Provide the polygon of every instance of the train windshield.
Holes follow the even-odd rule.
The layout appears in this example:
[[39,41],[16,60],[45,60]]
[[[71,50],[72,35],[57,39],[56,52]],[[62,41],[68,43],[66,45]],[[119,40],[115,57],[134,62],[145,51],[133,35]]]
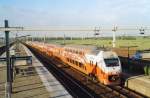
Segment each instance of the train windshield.
[[119,62],[118,58],[106,58],[108,59],[104,59],[106,66],[109,67],[119,66]]

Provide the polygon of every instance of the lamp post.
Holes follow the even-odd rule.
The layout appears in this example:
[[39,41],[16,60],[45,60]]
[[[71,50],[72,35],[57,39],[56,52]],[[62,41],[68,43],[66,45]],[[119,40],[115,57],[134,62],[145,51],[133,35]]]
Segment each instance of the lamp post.
[[115,25],[112,31],[113,31],[113,36],[112,47],[115,48],[116,46],[116,34],[115,34],[117,30],[117,27]]

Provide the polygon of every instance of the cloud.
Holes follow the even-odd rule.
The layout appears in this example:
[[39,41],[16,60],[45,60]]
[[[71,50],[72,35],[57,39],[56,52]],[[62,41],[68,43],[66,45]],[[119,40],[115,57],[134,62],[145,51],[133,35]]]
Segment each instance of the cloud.
[[[15,6],[1,6],[1,17],[5,18],[5,17],[11,20],[15,20],[16,22],[20,24],[35,25],[58,25],[62,24],[67,25],[79,24],[88,25],[107,24],[111,25],[112,24],[137,24],[147,24],[150,20],[149,15],[150,17],[149,4],[150,6],[150,1],[148,0],[114,0],[116,1],[108,0],[92,0],[94,1],[88,0],[82,0],[85,2],[80,2],[81,4],[76,3],[81,0],[77,0],[74,4],[70,1],[62,0],[66,2],[63,6],[57,2],[56,3],[55,5],[61,5],[59,6],[53,6],[53,8],[50,7],[51,6],[49,3],[49,7],[45,7],[42,5],[38,9],[37,5],[36,5],[35,9],[33,4],[33,8],[29,7],[30,8],[22,8]],[[67,8],[63,8],[61,7],[66,7]],[[44,9],[47,8],[49,9]]]

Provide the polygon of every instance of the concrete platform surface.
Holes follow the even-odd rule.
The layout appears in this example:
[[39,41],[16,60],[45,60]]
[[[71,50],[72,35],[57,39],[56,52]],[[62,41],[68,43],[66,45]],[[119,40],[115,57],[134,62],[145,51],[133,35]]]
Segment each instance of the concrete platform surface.
[[60,83],[47,69],[43,66],[40,62],[31,52],[27,47],[23,46],[27,54],[32,56],[33,60],[33,64],[32,64],[35,68],[42,81],[45,86],[47,90],[50,94],[50,97],[53,98],[58,98],[56,97],[63,98],[72,98],[72,97],[68,92]]
[[129,88],[130,88],[130,89],[142,94],[148,97],[150,97],[150,76],[140,75],[138,76],[131,77],[126,81],[125,86]]
[[[19,61],[14,64],[18,65],[15,67],[19,69],[19,72],[15,74],[13,85],[13,87],[12,98],[72,98],[72,97],[65,89],[56,79],[37,59],[30,51],[30,50],[25,47],[26,46],[21,45],[18,47],[22,50],[21,51],[20,53],[24,52],[23,56],[24,55],[25,57],[25,54],[29,56],[30,55],[34,56],[33,57],[33,64],[31,65],[25,65],[28,64],[24,61]],[[6,63],[4,62],[0,62],[0,98],[5,98],[5,92],[6,74]],[[5,57],[5,53],[1,56]],[[16,55],[20,55],[22,54],[18,54]]]

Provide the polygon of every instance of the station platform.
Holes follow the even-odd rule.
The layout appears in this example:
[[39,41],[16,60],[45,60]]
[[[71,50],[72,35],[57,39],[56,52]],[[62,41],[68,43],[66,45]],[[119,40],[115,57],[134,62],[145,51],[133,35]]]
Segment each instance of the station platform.
[[[72,98],[72,97],[68,92],[60,83],[40,62],[31,52],[27,47],[21,44],[20,45],[20,51],[21,49],[20,55],[23,55],[32,56],[32,65],[27,65],[27,62],[23,61],[25,60],[15,62],[15,66],[19,69],[19,73],[16,73],[14,79],[12,90],[12,98]],[[6,74],[6,66],[5,62],[0,62],[0,98],[5,98],[5,92]],[[14,46],[10,49],[12,49],[16,46]],[[5,53],[4,55],[1,56],[5,56]]]
[[127,79],[125,83],[125,86],[130,89],[137,92],[142,94],[150,98],[150,76],[140,75],[138,76],[134,76]]

